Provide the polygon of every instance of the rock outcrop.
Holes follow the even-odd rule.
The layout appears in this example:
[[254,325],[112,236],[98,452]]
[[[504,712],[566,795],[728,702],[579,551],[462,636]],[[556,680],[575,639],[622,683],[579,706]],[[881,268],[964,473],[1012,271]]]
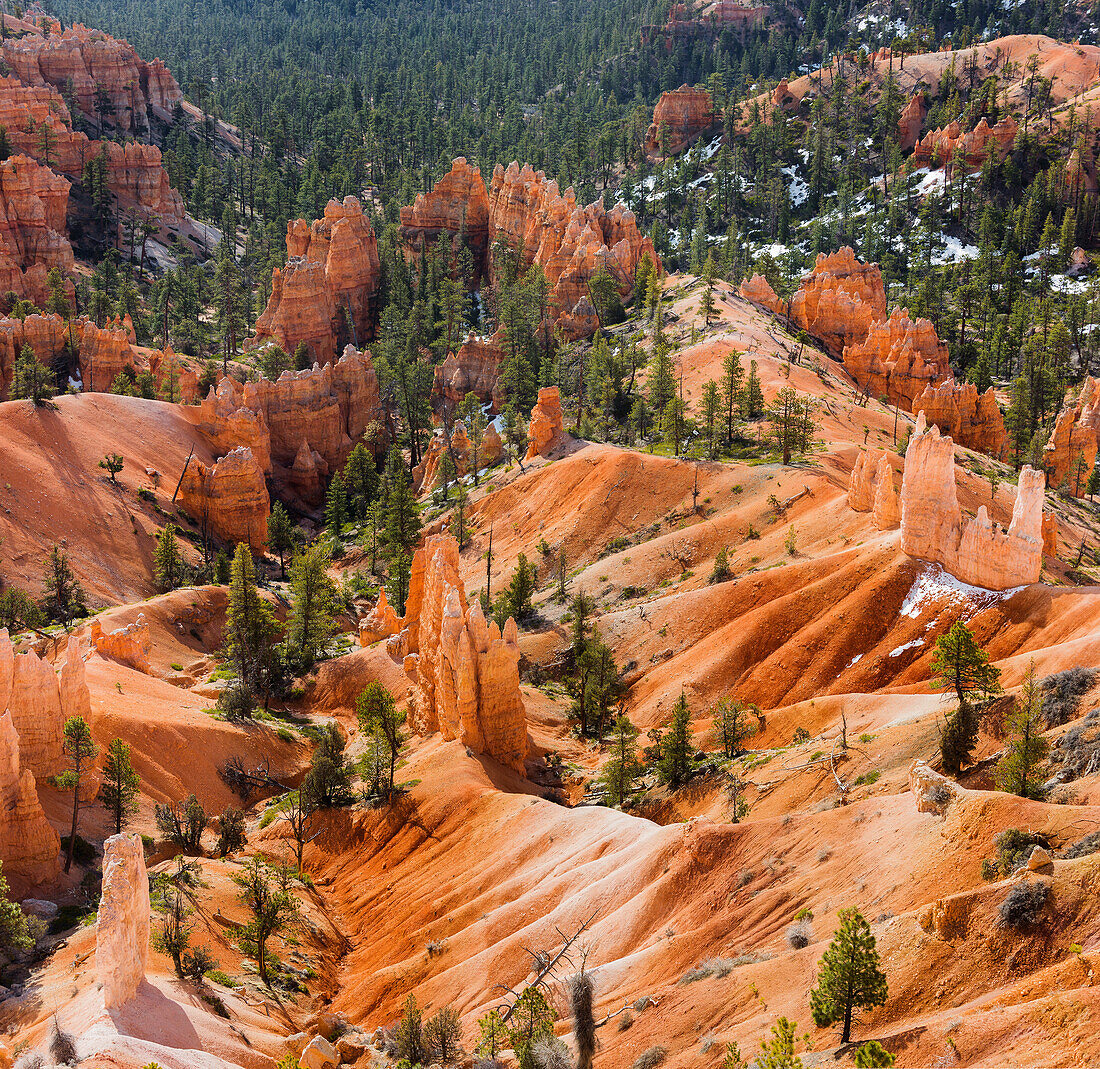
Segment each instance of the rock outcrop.
[[908,775],[909,788],[915,800],[918,812],[943,815],[947,809],[959,796],[959,788],[954,782],[934,770],[925,761],[919,760],[911,764]]
[[822,342],[834,357],[845,355],[845,347],[866,338],[873,324],[885,317],[886,311],[885,287],[877,264],[866,264],[856,259],[853,250],[847,246],[830,255],[819,254],[812,271],[803,277],[798,290],[790,300],[790,317],[793,322]]
[[357,346],[369,341],[373,335],[375,305],[380,276],[376,237],[357,197],[349,196],[342,201],[329,200],[323,218],[310,223],[302,219],[292,220],[287,226],[287,264],[272,274],[272,291],[263,314],[257,319],[255,336],[247,343],[251,348],[272,341],[292,355],[300,344],[305,344],[314,360],[323,364],[336,361],[336,353],[349,344]]
[[[386,417],[381,404],[378,381],[370,355],[349,346],[338,362],[297,372],[285,371],[275,383],[265,379],[242,384],[227,375],[199,406],[198,425],[216,452],[240,446],[249,447],[262,471],[271,472],[287,481],[305,442],[309,453],[319,454],[329,472],[341,467],[356,444],[373,425],[380,426]],[[379,443],[373,439],[368,444],[375,448]]]
[[453,407],[459,405],[468,393],[474,393],[483,404],[496,404],[499,400],[497,389],[500,366],[504,357],[503,338],[498,334],[490,338],[480,337],[471,333],[455,353],[449,353],[443,363],[436,368],[433,386],[433,401],[438,405],[445,403]]
[[898,140],[899,146],[903,152],[911,151],[919,140],[927,110],[926,100],[923,91],[918,91],[908,101],[900,116],[898,124]]
[[464,243],[471,249],[476,265],[484,263],[488,252],[489,230],[489,207],[487,190],[479,169],[468,164],[464,156],[454,160],[450,171],[439,180],[428,193],[418,194],[413,205],[400,208],[401,237],[407,247],[419,253],[427,243],[435,243],[443,234],[453,241],[452,253],[457,254],[459,246]]
[[754,274],[748,279],[743,281],[739,287],[739,294],[742,298],[780,316],[787,316],[787,302],[780,299],[768,281],[762,275]]
[[63,772],[66,765],[62,750],[63,726],[69,715],[87,715],[90,704],[82,661],[76,639],[70,640],[64,700],[71,703],[71,708],[64,704],[61,682],[52,665],[32,651],[16,655],[6,630],[0,629],[0,711],[8,711],[19,738],[21,768],[30,770],[38,782]]
[[1094,466],[1100,441],[1100,381],[1088,376],[1076,397],[1067,401],[1058,417],[1050,438],[1043,450],[1043,466],[1047,476],[1048,486],[1052,488],[1064,487],[1076,496],[1084,496],[1089,473]]
[[133,832],[109,837],[104,844],[102,891],[96,923],[95,968],[107,1010],[121,1006],[133,998],[144,980],[148,955],[150,931],[150,903],[148,881],[141,837]]
[[[448,451],[444,432],[439,431],[431,439],[421,461],[412,471],[413,485],[416,492],[431,489],[438,483],[440,476],[440,465],[444,456]],[[461,478],[471,472],[474,460],[474,451],[462,420],[455,422],[450,441],[450,454],[453,459],[456,475]],[[485,428],[477,452],[476,460],[479,471],[491,466],[502,459],[503,451],[501,440],[494,426],[490,423]]]
[[10,711],[3,711],[0,715],[0,859],[5,877],[19,885],[35,886],[50,882],[59,875],[60,838],[46,818],[38,797],[34,773],[21,764],[19,739]]
[[528,750],[525,710],[520,690],[518,633],[514,620],[508,619],[502,634],[494,622],[486,622],[478,601],[468,607],[458,568],[459,556],[457,541],[447,534],[431,536],[415,553],[412,565],[404,629],[405,669],[414,684],[410,700],[413,726],[423,734],[439,731],[445,739],[459,739],[470,748],[522,773]]
[[717,121],[712,99],[708,90],[684,85],[675,90],[662,92],[654,110],[652,122],[646,134],[645,149],[647,154],[654,156],[665,153],[672,155],[678,154],[702,133],[712,128]]
[[892,530],[900,525],[900,506],[894,482],[894,470],[888,453],[883,449],[876,460],[874,454],[862,450],[857,458],[850,477],[848,493],[848,504],[856,511],[872,513],[872,522],[879,530]]
[[908,555],[941,564],[947,571],[965,583],[999,591],[1037,582],[1041,574],[1043,547],[1042,530],[1045,479],[1042,473],[1028,467],[1021,469],[1012,519],[1007,531],[991,521],[983,504],[974,518],[964,521],[957,499],[954,469],[954,443],[934,426],[928,429],[922,414],[907,448],[901,495],[901,528],[902,548]]
[[[104,121],[129,134],[142,135],[148,131],[151,111],[166,120],[175,104],[182,101],[182,93],[174,78],[161,60],[144,61],[127,41],[114,39],[101,31],[76,24],[61,33],[44,36],[32,34],[2,41],[3,59],[20,81],[29,86],[49,86],[58,91],[65,91],[90,122]],[[96,107],[97,94],[106,94],[109,108],[101,117]]]
[[911,320],[907,309],[895,308],[888,318],[873,323],[862,340],[846,346],[843,351],[844,366],[866,393],[889,401],[911,411],[917,398],[930,386],[938,385],[951,378],[947,346],[939,339],[931,322],[926,319]]
[[245,543],[255,552],[261,552],[266,542],[270,502],[263,471],[249,447],[241,446],[228,453],[211,467],[194,460],[188,465],[179,489],[180,506],[214,536],[230,544]]
[[152,674],[148,656],[152,649],[152,640],[148,624],[143,613],[139,613],[135,621],[114,631],[104,631],[99,620],[93,620],[90,629],[90,640],[95,650],[103,656],[118,661],[147,674]]
[[928,424],[936,426],[961,446],[1001,459],[1008,434],[992,386],[980,395],[976,386],[969,383],[960,384],[951,379],[938,385],[929,384],[913,403],[912,412],[916,415],[923,412]]
[[379,592],[378,599],[374,608],[360,622],[358,633],[360,646],[368,646],[379,640],[388,638],[399,633],[402,627],[402,621],[388,601],[384,586]]
[[532,411],[529,425],[527,459],[532,459],[537,456],[546,456],[564,443],[566,437],[564,427],[559,387],[540,387],[537,402]]
[[66,214],[70,185],[67,180],[25,155],[14,155],[0,163],[0,292],[13,292],[43,307],[50,292],[45,277],[53,266],[69,272],[74,266],[73,250],[66,235]]
[[952,122],[946,127],[930,131],[914,145],[911,160],[914,165],[953,168],[960,155],[966,169],[980,168],[990,154],[998,161],[1004,158],[1013,146],[1018,130],[1018,123],[1010,116],[1006,116],[991,127],[983,116],[973,129],[964,133],[957,122]]

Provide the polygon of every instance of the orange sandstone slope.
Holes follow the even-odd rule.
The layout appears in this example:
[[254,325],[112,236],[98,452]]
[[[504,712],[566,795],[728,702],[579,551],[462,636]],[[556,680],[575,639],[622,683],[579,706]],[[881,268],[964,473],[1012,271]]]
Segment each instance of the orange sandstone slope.
[[[257,1013],[258,984],[224,1000],[228,1021],[206,1014],[155,955],[148,975],[179,1028],[160,1035],[177,1052],[150,1051],[148,1023],[126,1017],[109,1066],[186,1063],[188,1044],[230,1065],[268,1067],[282,1055],[282,1035],[316,1028],[319,1013],[337,1011],[369,1032],[393,1022],[409,992],[432,1010],[450,1002],[462,1013],[465,1046],[475,1045],[477,1018],[528,975],[531,951],[548,951],[588,920],[583,942],[601,1016],[650,1000],[600,1027],[599,1069],[624,1067],[658,1044],[674,1069],[713,1064],[729,1040],[751,1053],[781,1013],[809,1029],[812,1061],[852,1064],[833,1030],[812,1028],[807,994],[841,908],[857,905],[873,924],[891,989],[886,1006],[858,1020],[855,1036],[880,1039],[902,1065],[1093,1065],[1100,1057],[1093,1020],[1100,1007],[1093,978],[1100,956],[1099,854],[990,882],[981,877],[996,834],[1009,826],[1042,832],[1057,851],[1100,826],[1100,790],[1089,776],[1058,787],[1047,804],[981,789],[948,788],[938,804],[909,772],[914,761],[933,757],[944,700],[929,687],[931,647],[955,619],[965,619],[1015,689],[1032,657],[1040,675],[1100,659],[1100,591],[1065,585],[1068,566],[1048,556],[1044,583],[998,593],[967,586],[902,552],[899,533],[848,506],[848,481],[862,449],[893,447],[895,411],[859,397],[841,364],[794,343],[774,321],[723,289],[718,324],[702,330],[697,281],[680,277],[667,282],[688,397],[694,402],[731,347],[756,360],[766,399],[789,382],[819,400],[820,446],[802,462],[695,462],[602,444],[570,442],[525,467],[495,472],[471,497],[472,541],[459,560],[469,594],[483,585],[488,531],[493,526],[493,591],[501,590],[522,551],[540,566],[540,628],[520,633],[521,650],[551,681],[522,689],[532,745],[524,776],[437,734],[410,740],[397,777],[409,788],[392,807],[337,810],[319,816],[305,862],[315,881],[302,938],[340,931],[319,953],[309,996]],[[209,718],[225,592],[201,587],[103,613],[104,631],[147,618],[151,675],[96,653],[87,662],[94,734],[129,741],[143,784],[138,828],[152,830],[150,803],[196,789],[213,811],[232,802],[215,769],[226,756],[268,757],[279,775],[297,776],[305,750],[262,724],[246,731]],[[725,693],[761,704],[765,717],[740,768],[750,812],[737,824],[717,775],[670,794],[661,787],[634,813],[574,803],[607,755],[568,735],[567,700],[551,674],[569,635],[563,606],[551,599],[557,551],[567,557],[571,586],[596,598],[596,623],[630,682],[624,709],[643,730],[664,723],[682,690],[690,700],[696,744],[714,751],[708,708]],[[89,585],[108,598],[131,601],[149,572],[137,536],[103,544],[100,513],[121,507],[95,464],[106,450],[122,451],[140,480],[145,462],[181,466],[195,437],[185,410],[124,397],[63,398],[57,413],[0,405],[23,466],[20,512],[2,518],[24,554],[67,525],[70,549]],[[311,719],[337,719],[356,759],[365,749],[353,709],[364,684],[378,678],[404,703],[410,684],[400,661],[382,641],[322,664],[294,704]],[[97,1035],[93,971],[66,966],[91,948],[84,932],[35,976],[50,1004],[19,1000],[1,1020],[11,1033],[39,1042],[55,1010],[62,1025]],[[238,863],[205,861],[200,921],[221,968],[233,977],[248,973],[228,927],[242,916],[229,875]],[[960,448],[954,473],[964,515],[985,505],[999,524],[1008,524],[1016,495],[1003,466]],[[998,925],[1000,906],[1012,887],[1028,880],[1050,888],[1036,923],[1021,933]],[[988,759],[1005,745],[996,718],[984,725],[968,787],[989,788]],[[1075,546],[1094,522],[1087,505],[1057,503],[1063,546]],[[285,824],[260,829],[252,809],[249,846],[279,860],[288,853]],[[80,523],[62,512],[56,474],[88,496]],[[802,907],[814,913],[807,947],[791,948],[785,934]],[[734,578],[708,582],[719,549],[726,548]],[[542,758],[553,750],[564,759],[556,801],[546,796],[557,775]],[[63,799],[46,800],[47,815],[59,826]],[[1002,476],[994,493],[982,473],[993,466]],[[850,747],[831,764],[843,728]],[[896,481],[903,462],[893,451],[888,462]]]
[[[45,559],[52,544],[61,543],[95,604],[130,600],[153,593],[152,558],[158,532],[169,519],[183,524],[170,500],[192,447],[197,460],[210,464],[214,459],[191,421],[196,410],[167,403],[111,394],[58,396],[55,409],[22,401],[0,402],[0,458],[4,472],[0,484],[0,555],[7,580],[34,591],[40,590]],[[97,465],[109,453],[120,453],[125,461],[116,486]],[[139,489],[155,496],[155,502],[137,496]]]

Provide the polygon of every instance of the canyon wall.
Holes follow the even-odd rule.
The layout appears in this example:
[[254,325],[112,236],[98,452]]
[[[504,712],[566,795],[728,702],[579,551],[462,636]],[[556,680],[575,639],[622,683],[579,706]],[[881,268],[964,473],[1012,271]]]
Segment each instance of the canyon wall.
[[59,857],[61,846],[59,836],[47,820],[38,797],[35,775],[21,764],[19,740],[10,712],[4,710],[0,715],[0,855],[4,876],[18,887],[46,884],[57,878],[60,872]]
[[[701,134],[714,126],[717,118],[709,91],[703,88],[694,88],[685,84],[677,89],[663,92],[654,109],[652,122],[646,134],[644,148],[649,156],[678,154]],[[666,145],[660,144],[663,136]]]
[[255,552],[261,552],[267,540],[267,522],[270,511],[270,502],[263,471],[249,447],[241,446],[229,452],[210,467],[194,459],[188,466],[179,488],[179,505],[213,536],[232,545],[244,542]]
[[109,837],[104,844],[102,891],[96,922],[95,968],[106,1010],[119,1007],[133,998],[144,980],[148,955],[151,917],[148,879],[141,837],[133,832]]
[[109,109],[101,116],[103,121],[126,133],[140,135],[148,131],[151,112],[166,120],[172,108],[184,98],[174,78],[160,59],[144,61],[127,41],[114,39],[102,31],[76,24],[60,33],[51,33],[45,36],[32,34],[2,41],[2,57],[18,79],[28,86],[49,87],[69,94],[76,107],[93,123],[101,120],[96,108],[97,94],[105,94]]
[[470,249],[476,265],[484,264],[488,252],[489,236],[489,207],[487,190],[478,168],[469,165],[463,156],[454,160],[450,172],[442,177],[428,193],[418,194],[413,205],[400,208],[400,236],[407,247],[418,253],[427,245],[446,235],[452,242],[451,252],[456,255],[463,241]]
[[908,555],[938,563],[957,578],[969,584],[995,590],[1009,589],[1039,581],[1043,551],[1043,508],[1045,481],[1043,473],[1025,466],[1020,473],[1011,523],[1006,531],[991,520],[984,504],[973,519],[964,519],[957,501],[954,468],[954,443],[934,426],[928,428],[922,414],[907,447],[901,494],[901,545]]
[[262,315],[257,319],[254,336],[246,345],[254,348],[273,341],[291,355],[303,343],[314,360],[323,364],[335,361],[336,353],[348,344],[363,345],[373,337],[373,319],[380,275],[376,236],[356,196],[347,196],[343,201],[329,200],[323,218],[309,223],[302,219],[292,220],[287,227],[288,264],[272,274],[272,292]]
[[217,454],[241,446],[248,446],[261,470],[286,479],[305,443],[310,454],[317,453],[329,472],[339,468],[366,431],[379,428],[385,421],[377,378],[369,352],[360,352],[350,345],[335,364],[316,365],[300,372],[285,371],[275,383],[266,379],[242,384],[226,375],[198,407],[198,426]]
[[419,733],[440,732],[445,739],[459,739],[467,746],[523,773],[528,747],[525,711],[520,690],[518,633],[514,620],[508,619],[502,634],[493,621],[487,623],[477,600],[469,608],[458,569],[459,549],[452,535],[432,535],[414,554],[404,624],[404,667],[414,684],[410,699],[411,722]]
[[453,407],[461,404],[467,393],[474,392],[483,405],[492,403],[499,408],[499,392],[497,388],[500,365],[504,357],[504,339],[499,333],[490,338],[479,337],[471,333],[455,353],[449,353],[443,362],[436,367],[432,395],[437,406],[444,402]]
[[958,383],[950,379],[938,385],[929,383],[913,403],[912,412],[917,415],[923,412],[927,423],[934,424],[961,446],[1002,459],[1007,439],[1005,424],[992,386],[979,395],[976,385],[968,383]]
[[1085,496],[1088,476],[1095,462],[1100,441],[1100,381],[1088,376],[1076,397],[1067,400],[1057,419],[1050,438],[1043,450],[1043,465],[1050,488],[1060,488],[1064,485],[1074,496]]

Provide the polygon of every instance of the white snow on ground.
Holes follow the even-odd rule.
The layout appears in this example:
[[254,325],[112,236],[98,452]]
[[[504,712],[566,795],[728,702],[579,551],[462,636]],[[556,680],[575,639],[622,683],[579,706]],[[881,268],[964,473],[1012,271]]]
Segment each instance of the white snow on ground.
[[708,161],[714,157],[720,150],[722,142],[722,135],[719,135],[706,146],[702,148],[700,154],[703,161]]
[[863,654],[862,653],[855,655],[845,668],[850,668],[855,664],[862,658]]
[[1078,295],[1085,292],[1089,289],[1089,282],[1084,279],[1073,279],[1061,273],[1050,277],[1050,287],[1056,292],[1068,295]]
[[809,195],[809,188],[807,183],[801,178],[795,165],[791,165],[781,169],[781,173],[789,178],[788,191],[791,203],[796,207],[804,203]]
[[889,655],[891,657],[895,657],[900,655],[905,651],[909,649],[919,647],[924,644],[922,639],[915,639],[894,649]]
[[982,609],[1000,600],[1006,600],[1025,587],[1019,587],[1001,591],[993,591],[964,583],[948,573],[938,564],[930,564],[915,580],[900,610],[900,615],[915,619],[919,618],[927,608],[942,602],[964,606],[975,611]]
[[979,253],[977,246],[964,244],[957,238],[949,235],[943,235],[945,248],[932,256],[931,261],[932,265],[944,265],[948,263],[957,263],[978,258]]

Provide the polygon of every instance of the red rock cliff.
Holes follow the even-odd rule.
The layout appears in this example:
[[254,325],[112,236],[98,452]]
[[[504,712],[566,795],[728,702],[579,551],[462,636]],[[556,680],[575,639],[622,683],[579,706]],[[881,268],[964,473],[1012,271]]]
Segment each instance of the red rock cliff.
[[876,397],[883,397],[911,411],[916,400],[929,385],[938,385],[951,378],[947,346],[940,341],[931,322],[925,319],[911,320],[907,310],[895,308],[888,318],[874,323],[863,340],[846,346],[843,355],[846,369],[867,393]]
[[210,467],[193,460],[184,474],[179,493],[180,506],[198,521],[201,527],[207,526],[210,534],[230,544],[245,542],[254,551],[261,552],[266,541],[270,503],[262,470],[248,447],[238,447]]
[[1066,402],[1057,420],[1050,439],[1044,448],[1043,463],[1049,486],[1056,489],[1064,486],[1078,497],[1085,495],[1088,475],[1095,463],[1100,437],[1100,381],[1088,376],[1076,398]]
[[376,238],[357,198],[350,196],[341,201],[330,200],[323,218],[309,223],[302,219],[290,221],[287,230],[288,263],[273,273],[272,292],[265,309],[256,322],[256,334],[248,343],[251,348],[272,340],[291,355],[303,342],[317,362],[330,363],[346,344],[363,344],[372,337],[374,308],[380,276]]
[[645,152],[650,155],[658,155],[662,150],[661,142],[662,132],[665,137],[667,151],[673,155],[679,153],[701,133],[711,128],[717,121],[710,93],[706,89],[690,87],[685,84],[675,90],[663,92],[654,109],[653,118],[645,139]]
[[457,252],[458,239],[463,238],[471,250],[476,264],[483,265],[488,250],[489,230],[489,207],[486,187],[478,168],[468,164],[464,157],[453,160],[452,169],[437,182],[429,193],[417,195],[413,205],[400,208],[401,238],[411,250],[419,252],[425,244],[437,241],[444,234],[456,241],[453,251]]

